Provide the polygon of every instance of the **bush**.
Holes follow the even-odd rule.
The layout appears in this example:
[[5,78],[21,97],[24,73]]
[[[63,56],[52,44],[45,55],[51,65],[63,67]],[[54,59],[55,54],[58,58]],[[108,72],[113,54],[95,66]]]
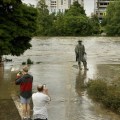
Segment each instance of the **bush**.
[[120,90],[119,85],[117,85],[119,83],[119,79],[118,81],[116,81],[116,86],[115,84],[106,85],[108,84],[104,81],[102,80],[90,80],[87,84],[87,91],[90,96],[96,100],[100,102],[106,107],[118,113],[119,115],[120,113]]
[[22,62],[22,65],[26,65],[26,62]]
[[33,60],[32,62],[31,59],[28,58],[27,60],[27,64],[33,64]]
[[88,94],[94,98],[95,100],[100,101],[104,98],[103,97],[107,94],[107,84],[102,80],[92,80],[90,81],[89,81],[87,86],[89,87],[87,87],[88,93]]
[[120,91],[114,86],[108,86],[108,88],[107,93],[102,102],[104,105],[112,110],[117,111],[115,112],[120,113]]

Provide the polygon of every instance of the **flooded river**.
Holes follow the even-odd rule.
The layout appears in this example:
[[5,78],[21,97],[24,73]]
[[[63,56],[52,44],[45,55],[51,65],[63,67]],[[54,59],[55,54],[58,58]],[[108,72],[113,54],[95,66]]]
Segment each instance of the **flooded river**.
[[[34,60],[34,64],[30,66],[30,72],[34,77],[33,87],[33,91],[36,92],[36,87],[39,83],[46,84],[49,90],[50,95],[52,100],[48,106],[49,120],[120,120],[120,116],[119,116],[112,112],[102,107],[97,103],[93,102],[88,96],[86,92],[82,88],[86,82],[92,79],[98,78],[103,79],[109,82],[109,81],[118,79],[120,74],[120,37],[56,37],[46,38],[48,37],[43,38],[35,37],[31,42],[32,48],[26,51],[23,55],[19,57],[13,56],[3,56],[13,60],[13,62],[4,62],[4,71],[2,67],[0,69],[0,99],[9,99],[11,94],[18,94],[18,87],[14,85],[15,72],[22,68],[21,63],[26,62],[29,57],[33,62]],[[76,44],[79,39],[83,40],[83,43],[85,46],[87,54],[87,59],[89,71],[85,72],[84,70],[80,71],[77,68],[77,64],[75,61],[75,56],[74,49]]]

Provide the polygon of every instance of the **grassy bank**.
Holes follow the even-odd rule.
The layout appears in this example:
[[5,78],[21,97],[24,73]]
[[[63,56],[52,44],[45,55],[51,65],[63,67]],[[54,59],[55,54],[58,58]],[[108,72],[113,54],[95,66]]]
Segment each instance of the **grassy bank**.
[[110,109],[119,114],[120,114],[120,79],[115,81],[114,81],[109,84],[102,80],[90,80],[87,85],[87,91],[89,96],[95,100],[101,103],[106,107]]

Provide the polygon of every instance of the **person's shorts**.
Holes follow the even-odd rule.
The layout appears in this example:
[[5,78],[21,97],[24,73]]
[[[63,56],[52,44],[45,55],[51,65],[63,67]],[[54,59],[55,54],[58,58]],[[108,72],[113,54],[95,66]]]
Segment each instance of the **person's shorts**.
[[28,103],[29,105],[31,98],[24,98],[21,96],[20,95],[20,100],[22,104],[24,104]]

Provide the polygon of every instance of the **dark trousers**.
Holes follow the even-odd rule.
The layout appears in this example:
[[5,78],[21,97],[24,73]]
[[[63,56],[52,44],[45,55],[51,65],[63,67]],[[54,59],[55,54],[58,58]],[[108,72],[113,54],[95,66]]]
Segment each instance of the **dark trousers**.
[[87,62],[85,61],[79,61],[78,63],[80,70],[81,68],[81,62],[83,62],[84,69],[85,68],[87,68]]

